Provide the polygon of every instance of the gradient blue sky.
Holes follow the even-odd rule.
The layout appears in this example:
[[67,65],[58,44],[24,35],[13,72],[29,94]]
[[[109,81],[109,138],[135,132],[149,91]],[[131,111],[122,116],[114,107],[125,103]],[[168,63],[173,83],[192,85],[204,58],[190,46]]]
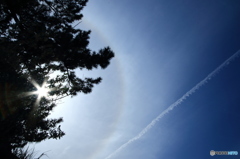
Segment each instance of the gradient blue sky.
[[[61,140],[50,140],[35,145],[35,149],[41,152],[47,152],[48,157],[42,158],[61,159],[104,159],[129,140],[135,136],[163,111],[203,79],[228,58],[240,49],[240,0],[209,0],[205,1],[189,0],[90,0],[83,12],[84,18],[78,27],[92,30],[90,49],[97,50],[105,46],[110,46],[114,51],[116,56],[109,67],[105,70],[98,70],[90,72],[84,71],[76,71],[80,77],[97,76],[103,77],[103,82],[95,87],[92,93],[87,95],[80,94],[72,99],[64,99],[53,112],[52,117],[63,117],[62,129],[67,133]],[[158,121],[155,126],[138,140],[130,144],[111,158],[113,159],[204,159],[213,158],[209,154],[209,150],[224,151],[240,151],[240,65],[240,58],[237,58],[206,84],[189,97],[181,104]],[[238,156],[214,156],[215,158],[234,159]]]

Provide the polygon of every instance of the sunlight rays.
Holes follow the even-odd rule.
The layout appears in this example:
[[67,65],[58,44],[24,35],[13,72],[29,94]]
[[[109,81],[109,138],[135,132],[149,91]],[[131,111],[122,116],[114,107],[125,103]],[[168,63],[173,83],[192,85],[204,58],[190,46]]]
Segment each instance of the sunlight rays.
[[41,98],[45,98],[47,99],[49,94],[48,93],[52,90],[48,88],[47,87],[47,79],[45,79],[41,87],[36,81],[32,79],[30,82],[32,83],[37,90],[33,92],[30,92],[29,95],[33,95],[36,94],[38,96],[36,101],[35,104],[36,107],[39,103],[41,99]]
[[35,106],[39,105],[39,103],[42,98],[49,99],[49,92],[53,91],[55,89],[49,88],[48,89],[47,83],[47,79],[44,79],[43,83],[41,84],[43,85],[39,85],[35,80],[32,79],[28,81],[32,82],[31,83],[36,89],[36,91],[26,92],[21,94],[20,97],[24,97],[33,95],[37,95],[37,97],[36,101],[34,105]]
[[48,92],[51,90],[48,88],[47,89],[46,81],[45,79],[42,85],[43,86],[38,85],[33,79],[31,82],[37,90],[37,91],[32,92],[32,94],[37,94],[38,96],[38,98],[47,97],[48,96]]

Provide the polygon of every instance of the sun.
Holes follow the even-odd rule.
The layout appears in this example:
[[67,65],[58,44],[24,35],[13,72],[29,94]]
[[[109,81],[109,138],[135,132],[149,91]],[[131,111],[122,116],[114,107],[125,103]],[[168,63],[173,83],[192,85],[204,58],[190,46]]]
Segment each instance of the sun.
[[44,86],[37,88],[36,94],[38,94],[38,97],[41,97],[39,98],[43,97],[47,97],[48,95],[49,89]]
[[50,92],[56,90],[55,88],[49,88],[48,84],[47,83],[48,78],[45,78],[42,84],[38,84],[34,79],[29,79],[29,80],[33,86],[34,86],[36,90],[34,91],[29,92],[25,92],[19,95],[22,98],[27,96],[36,95],[37,95],[37,97],[36,101],[34,105],[36,106],[39,105],[40,102],[42,98],[45,98],[46,100],[50,100],[52,96],[51,94],[50,96]]
[[33,80],[31,81],[33,85],[34,85],[37,90],[31,93],[33,94],[37,94],[38,95],[38,99],[42,98],[43,97],[47,98],[45,97],[47,97],[50,90],[51,89],[47,88],[46,83],[46,79],[43,83],[41,87],[39,84],[38,84]]
[[37,106],[42,98],[49,99],[49,91],[50,93],[52,89],[48,88],[47,85],[47,79],[45,79],[43,83],[41,84],[43,85],[39,85],[35,80],[31,80],[31,82],[37,90],[33,92],[29,93],[32,94],[34,94],[38,96],[36,102],[36,104]]

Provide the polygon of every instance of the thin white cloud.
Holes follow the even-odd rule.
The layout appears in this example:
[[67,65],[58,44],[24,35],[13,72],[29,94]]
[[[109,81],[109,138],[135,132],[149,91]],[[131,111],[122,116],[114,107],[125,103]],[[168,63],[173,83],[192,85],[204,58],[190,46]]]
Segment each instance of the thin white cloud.
[[140,138],[152,128],[161,118],[180,104],[201,87],[207,83],[209,81],[225,67],[238,57],[240,54],[240,50],[238,50],[238,51],[225,61],[213,71],[206,77],[191,89],[187,92],[180,98],[166,109],[153,120],[152,119],[151,123],[146,126],[139,134],[128,141],[122,145],[116,150],[104,159],[109,159],[111,158],[123,149],[136,140],[137,140]]

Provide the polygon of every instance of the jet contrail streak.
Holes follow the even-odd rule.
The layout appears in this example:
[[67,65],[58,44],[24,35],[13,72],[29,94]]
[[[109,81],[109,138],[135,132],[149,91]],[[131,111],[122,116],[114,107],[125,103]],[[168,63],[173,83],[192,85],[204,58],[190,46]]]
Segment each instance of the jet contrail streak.
[[116,150],[104,159],[109,159],[111,158],[127,146],[136,140],[137,140],[140,138],[152,128],[156,123],[157,122],[166,114],[180,104],[185,100],[197,90],[204,85],[209,81],[218,73],[231,62],[235,59],[240,55],[240,50],[238,50],[238,51],[225,61],[213,71],[206,77],[191,89],[187,92],[180,98],[166,109],[154,119],[136,136],[131,139],[122,145]]

